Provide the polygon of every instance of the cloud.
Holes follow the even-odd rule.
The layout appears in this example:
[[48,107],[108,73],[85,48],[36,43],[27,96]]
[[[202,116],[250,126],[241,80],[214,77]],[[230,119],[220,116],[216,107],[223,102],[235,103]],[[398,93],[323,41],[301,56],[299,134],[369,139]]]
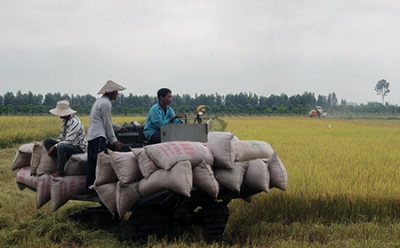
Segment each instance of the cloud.
[[375,85],[382,77],[391,82],[391,92],[386,99],[399,104],[399,77],[397,71],[400,35],[397,31],[400,7],[397,1],[346,1],[342,0],[330,1],[307,0],[303,1],[149,1],[43,1],[16,2],[4,0],[0,12],[0,31],[4,34],[0,42],[0,94],[10,91],[25,90],[40,93],[55,92],[79,94],[95,94],[107,79],[112,79],[128,87],[127,91],[137,95],[148,94],[154,95],[159,87],[168,87],[178,94],[211,93],[217,92],[221,94],[251,92],[266,96],[283,93],[291,95],[309,91],[325,95],[335,92],[338,97],[357,102],[380,101],[373,90]]

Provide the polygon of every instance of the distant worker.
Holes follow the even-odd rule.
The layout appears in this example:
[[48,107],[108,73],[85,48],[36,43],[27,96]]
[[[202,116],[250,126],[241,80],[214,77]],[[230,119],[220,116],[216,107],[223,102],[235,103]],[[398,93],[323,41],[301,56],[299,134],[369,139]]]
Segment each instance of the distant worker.
[[86,184],[86,192],[89,196],[95,194],[94,190],[88,188],[94,184],[97,159],[97,155],[105,150],[108,143],[115,146],[117,150],[121,149],[122,143],[116,139],[115,132],[125,132],[126,128],[113,123],[111,117],[112,109],[112,105],[111,101],[116,99],[119,91],[125,90],[126,88],[110,80],[109,79],[97,94],[104,94],[95,101],[91,109],[87,136],[88,144],[88,166]]
[[54,177],[61,177],[65,176],[65,165],[67,161],[73,154],[84,153],[86,149],[86,145],[85,132],[84,127],[78,117],[73,114],[77,113],[69,107],[69,102],[65,100],[57,102],[56,108],[50,110],[49,112],[54,115],[59,116],[62,120],[62,128],[57,140],[49,139],[45,139],[43,142],[44,146],[48,152],[48,155],[52,157],[57,159],[57,171],[51,175]]
[[161,142],[161,136],[160,131],[161,127],[169,123],[181,123],[183,122],[179,119],[183,117],[183,116],[179,114],[175,114],[174,110],[169,106],[172,101],[172,94],[170,89],[166,88],[162,88],[158,90],[157,95],[158,99],[158,103],[154,104],[150,109],[147,117],[143,132],[149,144],[155,144]]

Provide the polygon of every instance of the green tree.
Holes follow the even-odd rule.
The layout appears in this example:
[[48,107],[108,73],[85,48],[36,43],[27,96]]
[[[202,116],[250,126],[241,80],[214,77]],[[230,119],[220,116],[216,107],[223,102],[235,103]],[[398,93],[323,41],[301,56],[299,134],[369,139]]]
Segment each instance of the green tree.
[[254,107],[250,104],[247,104],[246,107],[246,112],[251,116],[255,111]]
[[283,114],[286,113],[287,109],[286,107],[282,105],[283,106],[280,106],[277,110],[277,111],[279,114]]
[[268,115],[272,113],[272,110],[271,109],[267,107],[267,108],[264,109],[264,113]]
[[388,82],[384,79],[380,80],[379,80],[375,87],[375,92],[376,90],[377,95],[381,95],[382,99],[382,104],[384,104],[384,98],[390,91],[389,86],[389,82]]

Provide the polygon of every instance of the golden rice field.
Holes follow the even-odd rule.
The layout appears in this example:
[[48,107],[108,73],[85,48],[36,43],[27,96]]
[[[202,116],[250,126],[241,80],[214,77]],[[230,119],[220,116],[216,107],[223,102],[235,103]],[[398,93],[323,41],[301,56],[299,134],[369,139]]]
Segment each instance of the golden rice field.
[[[57,137],[61,129],[61,119],[57,117],[53,116],[0,116],[0,148],[3,148],[13,146],[27,142],[41,140],[47,137]],[[137,121],[142,124],[145,121],[146,117],[113,117],[113,122],[120,124],[129,123],[132,121]],[[88,126],[89,118],[88,116],[78,116],[81,120],[86,130]]]
[[[11,163],[18,145],[29,141],[57,135],[60,127],[60,120],[53,116],[46,117],[0,117],[0,145],[6,148],[0,149],[0,247],[192,247],[400,247],[400,151],[400,121],[395,119],[390,120],[336,119],[313,119],[305,117],[223,117],[219,118],[226,126],[225,131],[232,131],[240,140],[261,140],[269,143],[284,163],[288,174],[287,191],[272,189],[270,193],[261,193],[254,196],[251,204],[238,199],[229,203],[230,217],[222,242],[210,244],[204,241],[200,232],[195,229],[173,239],[166,237],[160,239],[150,238],[147,244],[134,244],[127,241],[120,241],[107,232],[89,230],[67,219],[66,215],[75,208],[83,207],[78,203],[70,202],[54,213],[48,205],[39,210],[35,209],[35,194],[29,190],[19,191],[15,184],[15,172],[11,172]],[[121,123],[133,121],[144,122],[145,117],[113,117],[114,122]],[[212,120],[212,130],[218,130],[220,122]],[[80,119],[87,128],[88,117],[84,116]]]
[[224,118],[227,124],[226,130],[234,133],[241,139],[250,139],[267,141],[271,145],[284,162],[290,178],[287,193],[299,196],[310,195],[315,196],[337,194],[348,197],[383,198],[400,198],[400,120],[349,120],[327,119],[293,118],[268,118],[262,117],[244,118]]

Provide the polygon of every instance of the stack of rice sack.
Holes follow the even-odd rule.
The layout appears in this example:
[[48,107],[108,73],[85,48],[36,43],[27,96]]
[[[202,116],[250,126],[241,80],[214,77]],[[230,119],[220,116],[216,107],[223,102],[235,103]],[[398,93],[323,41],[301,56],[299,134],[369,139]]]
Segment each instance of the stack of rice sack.
[[164,189],[169,189],[190,198],[191,186],[196,186],[216,198],[217,198],[219,190],[219,186],[213,174],[213,170],[211,169],[214,159],[210,150],[203,143],[197,142],[192,142],[180,141],[178,142],[168,142],[132,149],[132,152],[116,152],[100,153],[98,157],[96,171],[96,179],[93,186],[102,202],[113,215],[117,214],[122,217],[141,197],[145,197]]
[[253,189],[263,191],[268,193],[271,188],[275,187],[282,190],[286,190],[287,176],[286,170],[282,162],[269,144],[263,141],[249,140],[240,140],[233,133],[227,132],[210,132],[208,135],[208,141],[206,144],[212,152],[215,160],[213,166],[213,168],[216,179],[220,185],[232,191],[240,193],[241,186],[243,184]]
[[87,154],[85,153],[72,155],[67,162],[65,166],[65,177],[54,178],[49,175],[57,171],[57,161],[49,156],[42,142],[33,142],[19,147],[12,165],[12,170],[18,170],[16,179],[19,189],[22,190],[27,187],[31,188],[32,190],[36,191],[36,198],[37,208],[39,208],[51,200],[52,204],[52,210],[54,211],[66,203],[72,196],[84,193],[86,181],[87,159]]
[[268,192],[272,186],[286,191],[287,174],[282,162],[268,143],[260,141],[241,141],[233,134],[229,132],[209,132],[207,143],[183,141],[167,142],[134,149],[130,152],[114,152],[100,153],[97,160],[96,179],[93,186],[103,203],[113,215],[117,214],[121,217],[134,206],[137,201],[156,192],[166,188],[185,196],[189,198],[193,185],[217,199],[221,186],[229,190],[240,193],[242,183],[253,189]]
[[[268,143],[261,141],[250,141],[240,140],[233,134],[229,132],[209,132],[207,143],[182,141],[168,142],[132,149],[132,152],[117,152],[109,151],[98,155],[96,171],[96,178],[93,186],[102,202],[113,215],[117,214],[122,217],[140,198],[148,196],[163,189],[169,189],[189,198],[193,185],[217,199],[221,187],[239,193],[243,185],[259,191],[269,192],[270,188],[274,187],[286,191],[287,174],[282,162]],[[17,185],[22,190],[26,187],[36,190],[37,207],[39,208],[51,200],[53,212],[59,208],[75,195],[83,194],[85,190],[87,159],[87,154],[75,154],[68,161],[65,169],[66,177],[51,178],[51,173],[56,172],[57,162],[50,157],[41,142],[33,142],[19,147],[12,165],[12,170],[17,170]]]

